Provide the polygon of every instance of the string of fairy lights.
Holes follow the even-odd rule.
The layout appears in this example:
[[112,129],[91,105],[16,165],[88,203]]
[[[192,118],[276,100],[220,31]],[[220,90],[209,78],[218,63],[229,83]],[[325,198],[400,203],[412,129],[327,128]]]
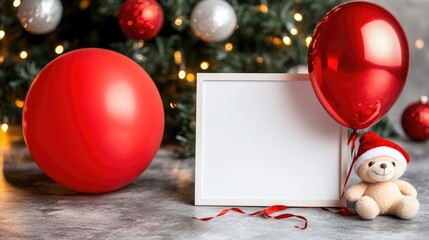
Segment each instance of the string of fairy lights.
[[[61,44],[60,44],[56,46],[55,45],[54,52],[59,55],[63,53],[64,51],[65,50],[63,45]],[[19,52],[18,57],[24,60],[25,59],[27,59],[29,55],[29,51],[27,50],[23,50]],[[6,37],[6,33],[4,29],[0,29],[0,40],[2,40]],[[21,2],[20,0],[14,0],[12,3],[12,5],[16,8],[20,6]],[[5,60],[6,56],[4,56],[1,52],[0,55],[0,63],[3,63]],[[84,0],[85,2],[89,2],[89,0]]]
[[[177,73],[178,79],[185,80],[190,83],[195,83],[196,79],[196,74],[188,71],[183,63],[184,62],[183,51],[178,50],[173,53],[174,63],[180,66]],[[283,44],[288,47],[292,46],[293,42],[291,37],[287,35],[280,37],[270,37],[270,39],[273,44],[278,46]],[[199,63],[199,68],[204,71],[209,70],[211,64],[208,60],[204,60]],[[173,23],[178,29],[182,26],[185,20],[185,16],[178,16]],[[60,55],[66,51],[64,44],[59,44],[52,49],[58,55]],[[91,0],[81,0],[78,7],[82,10],[86,9],[91,5]],[[267,5],[263,3],[256,6],[257,10],[265,14],[269,13],[269,9]],[[18,57],[23,60],[27,59],[31,53],[26,49],[18,52]],[[226,42],[224,45],[224,49],[227,53],[234,51],[234,45],[230,42]],[[300,22],[304,20],[303,15],[297,11],[293,17],[296,22]],[[5,133],[8,129],[8,120],[4,118],[0,128]],[[299,31],[297,28],[292,25],[289,30],[290,35],[294,36],[298,35]],[[15,99],[15,106],[22,109],[24,105],[24,101],[20,99]],[[262,64],[265,61],[263,56],[258,56],[254,59],[258,64]],[[11,3],[16,9],[21,5],[21,0],[15,0]],[[7,35],[6,31],[0,28],[0,40],[4,39]],[[141,40],[136,42],[136,48],[142,48],[145,42]],[[311,41],[311,36],[308,36],[305,40],[307,48]],[[6,57],[4,54],[0,53],[0,63],[4,62]],[[132,56],[137,60],[142,60],[145,56],[139,55]],[[169,106],[173,109],[177,107],[176,103],[171,102]],[[240,28],[237,24],[236,29]]]
[[[176,50],[173,55],[174,61],[176,65],[180,66],[177,73],[178,79],[185,80],[190,83],[195,83],[196,79],[196,74],[186,70],[186,69],[183,63],[184,61],[183,52],[179,50]],[[291,47],[293,44],[293,40],[291,36],[295,36],[299,34],[299,29],[295,25],[291,23],[288,28],[289,33],[282,36],[276,36],[270,37],[270,41],[277,46],[285,45],[287,47]],[[59,56],[64,53],[66,49],[65,44],[58,44],[52,50]],[[204,71],[209,70],[211,65],[208,60],[204,60],[199,63],[199,68]],[[257,10],[265,14],[269,13],[269,8],[266,4],[262,3],[256,6]],[[178,16],[173,23],[177,28],[181,27],[185,21],[185,16]],[[86,9],[91,5],[91,0],[81,0],[78,7],[82,10]],[[27,50],[24,49],[18,53],[18,57],[23,60],[27,59],[31,53]],[[7,118],[2,118],[3,123],[0,125],[1,131],[6,132],[9,128]],[[298,12],[294,12],[293,19],[297,22],[305,21],[303,15]],[[230,42],[226,42],[223,49],[227,52],[232,52],[234,49],[234,45]],[[424,41],[418,38],[415,42],[415,47],[418,49],[423,49],[425,45]],[[22,109],[24,105],[24,101],[20,99],[15,99],[15,106]],[[0,28],[0,41],[8,37],[5,30]],[[254,59],[258,64],[262,64],[265,60],[263,56],[258,56]],[[305,39],[305,44],[308,48],[312,40],[312,36],[307,36]],[[6,60],[6,55],[0,50],[0,64]],[[21,3],[21,0],[15,0],[11,3],[15,8],[19,7]],[[137,47],[142,48],[145,42],[141,40],[136,42]],[[171,102],[169,106],[173,109],[177,107],[176,103]],[[133,56],[138,60],[144,59],[143,55]],[[235,27],[238,29],[239,25]]]
[[[274,45],[281,45],[283,44],[287,46],[292,46],[292,40],[290,36],[286,35],[282,37],[271,37],[271,40]],[[178,77],[182,80],[186,80],[191,83],[194,83],[196,78],[194,73],[188,72],[182,67],[178,72]],[[182,64],[182,51],[174,51],[174,58],[175,62],[178,66]],[[270,11],[267,5],[263,3],[260,4],[255,7],[261,12],[266,14]],[[179,16],[174,20],[174,24],[178,27],[182,26],[185,18],[184,16]],[[235,46],[230,42],[224,43],[224,50],[227,52],[232,52]],[[211,64],[205,60],[200,63],[200,70],[208,70]],[[296,22],[300,22],[304,20],[303,14],[296,12],[293,17]],[[289,31],[292,36],[298,35],[299,31],[296,27],[292,26]],[[264,58],[262,56],[258,56],[254,59],[257,63],[261,64],[264,62]],[[310,44],[312,39],[310,35],[305,38],[305,44],[308,48]],[[170,104],[170,108],[175,108],[175,104],[174,103]],[[236,29],[240,28],[237,24]]]
[[[278,45],[284,44],[287,46],[292,46],[292,39],[288,36],[284,36],[281,38],[277,37],[273,37],[272,40],[273,44]],[[188,75],[184,69],[180,69],[178,73],[179,79],[185,79],[191,82],[195,81],[195,76],[192,74],[188,76]],[[90,4],[90,0],[81,0],[79,6],[82,11],[88,8]],[[63,53],[65,49],[64,45],[60,44],[54,47],[54,52],[59,55]],[[183,24],[185,17],[183,16],[178,16],[174,21],[174,25],[179,27]],[[262,3],[257,6],[258,10],[263,13],[268,13],[269,9],[267,5]],[[27,59],[30,54],[28,50],[23,50],[17,55],[22,59]],[[228,42],[224,45],[225,52],[232,52],[234,47],[232,43]],[[301,13],[294,13],[294,20],[300,23],[304,19]],[[179,56],[180,52],[174,52],[174,57],[176,64],[181,64],[181,56]],[[291,35],[296,36],[300,31],[295,27],[291,27],[289,31]],[[209,67],[209,62],[205,61],[200,64],[202,70],[207,70]],[[16,8],[20,6],[21,2],[20,0],[14,0],[12,4]],[[0,29],[0,41],[6,36],[6,32],[2,29]],[[309,36],[305,39],[305,43],[308,48],[311,41],[311,36]],[[0,63],[5,61],[5,55],[0,55]],[[256,61],[259,63],[263,62],[263,57],[257,57]],[[140,48],[143,43],[142,41],[139,41]]]
[[[2,132],[7,132],[9,129],[8,120],[7,116],[3,116],[3,119],[1,119],[2,123],[0,124],[0,128]],[[27,59],[30,55],[29,50],[24,49],[17,54],[17,58],[18,57],[23,60]],[[53,49],[54,52],[58,55],[62,54],[65,50],[65,46],[62,44],[57,44]],[[90,2],[90,0],[82,0],[79,5],[80,9],[84,10],[85,9],[89,6]],[[22,109],[24,106],[24,101],[20,99],[16,99],[14,103],[14,104],[17,108]],[[1,41],[7,37],[7,34],[5,30],[0,27],[0,41]],[[2,64],[6,59],[6,51],[0,51],[0,64]],[[18,8],[21,4],[21,0],[14,0],[12,3],[13,7]]]

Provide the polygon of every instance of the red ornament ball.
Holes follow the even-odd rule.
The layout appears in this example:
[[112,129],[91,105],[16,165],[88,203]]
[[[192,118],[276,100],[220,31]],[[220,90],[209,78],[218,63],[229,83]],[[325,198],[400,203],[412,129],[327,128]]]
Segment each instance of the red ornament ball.
[[79,192],[98,193],[111,191],[125,186],[139,176],[150,164],[160,146],[164,127],[164,117],[162,101],[154,83],[148,74],[137,64],[125,56],[109,50],[90,48],[70,52],[55,59],[42,69],[33,82],[28,92],[23,112],[23,131],[26,144],[34,160],[51,179],[64,186]]
[[411,139],[418,141],[424,141],[429,139],[429,105],[427,97],[421,97],[420,101],[411,105],[407,107],[402,116],[402,125],[405,132]]
[[153,0],[127,0],[121,7],[118,17],[121,29],[125,35],[129,38],[140,40],[149,40],[157,36],[162,27],[164,18],[163,11],[161,7],[157,1]]

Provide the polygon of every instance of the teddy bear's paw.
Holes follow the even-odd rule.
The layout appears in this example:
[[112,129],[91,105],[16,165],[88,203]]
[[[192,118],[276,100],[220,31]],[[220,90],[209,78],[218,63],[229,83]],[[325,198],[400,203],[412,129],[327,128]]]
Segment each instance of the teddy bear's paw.
[[403,195],[408,196],[413,196],[412,193],[413,192],[409,189],[403,189],[402,192]]
[[413,197],[406,197],[402,199],[396,204],[396,205],[394,209],[394,215],[402,219],[410,219],[414,217],[417,213],[419,210],[419,203],[417,199]]
[[397,180],[396,183],[400,189],[401,193],[406,196],[410,196],[417,197],[417,192],[415,188],[409,183],[405,181],[399,180]]
[[346,192],[345,196],[347,200],[351,202],[355,202],[358,201],[361,196],[362,195],[359,195],[355,192],[357,191],[351,191],[354,189],[351,189],[347,191]]
[[356,206],[356,211],[361,218],[367,220],[371,220],[373,219],[380,214],[380,210],[376,202],[371,198],[367,196],[363,196],[357,201]]
[[417,192],[415,188],[414,187],[410,187],[410,188],[403,189],[403,194],[407,196],[417,197]]

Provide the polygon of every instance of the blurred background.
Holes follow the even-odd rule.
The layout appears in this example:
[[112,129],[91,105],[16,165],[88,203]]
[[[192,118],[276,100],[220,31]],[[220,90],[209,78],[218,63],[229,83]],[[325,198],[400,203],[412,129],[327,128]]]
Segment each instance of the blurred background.
[[383,6],[391,12],[398,19],[406,33],[408,39],[410,52],[410,63],[408,77],[404,90],[396,103],[392,108],[388,114],[389,119],[394,128],[401,136],[406,136],[401,125],[401,118],[406,107],[412,103],[419,101],[420,96],[429,96],[429,67],[429,23],[424,19],[428,18],[426,13],[429,8],[429,1],[423,0],[373,0],[372,2],[377,3]]
[[[152,32],[154,36],[148,40],[133,39],[130,33],[121,30],[120,23],[127,24],[124,15],[120,16],[119,12],[125,1],[119,0],[75,0],[71,1],[37,0],[32,1],[18,0],[0,0],[0,122],[3,132],[7,131],[9,125],[19,125],[27,91],[38,72],[50,61],[60,55],[79,48],[94,47],[111,49],[126,55],[144,68],[154,80],[163,99],[166,121],[163,143],[175,145],[180,156],[185,157],[194,155],[195,133],[195,89],[197,72],[275,72],[279,73],[292,72],[306,72],[307,52],[313,30],[318,22],[331,8],[345,1],[335,0],[314,1],[310,0],[269,1],[261,0],[240,1],[236,0],[218,0],[212,5],[200,8],[203,12],[215,7],[222,7],[225,2],[232,7],[233,13],[224,15],[219,21],[230,22],[234,30],[229,34],[216,36],[217,38],[204,37],[195,30],[199,26],[192,26],[191,18],[203,18],[204,14],[200,16],[190,16],[199,1],[195,0],[158,0],[164,15],[164,19],[160,32]],[[410,69],[406,86],[401,96],[386,118],[372,128],[383,136],[389,137],[397,135],[404,136],[401,125],[402,113],[408,105],[418,101],[420,96],[429,94],[429,82],[426,78],[429,72],[426,66],[429,62],[429,24],[425,20],[429,2],[424,0],[373,0],[391,11],[401,22],[408,37],[411,56]],[[37,11],[42,11],[46,17],[59,20],[58,26],[51,21],[31,27],[32,21],[41,15]],[[216,25],[202,26],[208,28],[216,28]],[[47,7],[41,10],[37,4]]]

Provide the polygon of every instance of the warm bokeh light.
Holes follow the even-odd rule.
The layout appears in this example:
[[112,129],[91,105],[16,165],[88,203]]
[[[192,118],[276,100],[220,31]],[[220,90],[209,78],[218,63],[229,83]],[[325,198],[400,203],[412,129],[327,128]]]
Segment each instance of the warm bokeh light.
[[200,68],[203,70],[207,70],[209,67],[209,63],[207,61],[203,61],[202,63],[201,61]]
[[256,61],[257,63],[262,64],[264,62],[264,58],[260,56],[258,56],[257,58],[256,56]]
[[137,45],[138,48],[142,48],[144,45],[144,40],[138,40]]
[[26,59],[28,57],[28,53],[25,51],[21,51],[19,56],[20,56],[21,59]]
[[24,101],[20,100],[21,99],[16,99],[15,101],[15,105],[19,108],[23,108],[24,106]]
[[9,127],[8,124],[4,123],[1,125],[1,129],[4,133],[5,132],[7,131]]
[[2,40],[5,36],[5,31],[4,30],[0,30],[0,40]]
[[178,76],[180,79],[184,79],[186,76],[186,71],[184,70],[180,70],[178,74]]
[[182,56],[181,51],[175,51],[174,54],[174,60],[177,65],[180,64],[181,64],[182,60]]
[[309,36],[305,39],[306,46],[309,47],[310,44],[312,40],[312,38],[313,37]]
[[299,22],[303,20],[303,16],[299,13],[295,13],[294,15],[294,19]]
[[268,9],[267,5],[263,4],[261,4],[257,6],[258,10],[263,13],[268,13],[269,9]]
[[231,52],[233,49],[233,44],[231,43],[226,43],[224,47],[227,52]]
[[417,39],[415,43],[416,48],[418,49],[422,49],[424,46],[424,41],[421,39]]
[[170,102],[169,106],[170,106],[171,109],[175,109],[177,105],[175,104],[177,103]]
[[297,35],[298,34],[298,30],[296,28],[292,28],[291,27],[290,32],[292,35]]
[[277,37],[273,37],[272,40],[273,44],[278,45],[282,44],[282,39],[281,39]]
[[291,46],[292,42],[290,37],[286,36],[284,36],[283,39],[283,43],[288,46]]
[[186,80],[191,83],[195,82],[195,74],[191,73],[188,73],[186,76]]
[[14,0],[13,5],[14,7],[18,7],[21,3],[21,1],[19,0]]
[[80,9],[83,10],[87,9],[88,8],[90,4],[90,0],[81,0],[79,6]]
[[181,26],[183,23],[183,17],[177,17],[175,20],[174,24],[177,26]]
[[2,55],[0,55],[0,63],[3,63],[5,61],[5,57]]
[[59,46],[56,46],[55,51],[56,54],[59,54],[63,53],[64,49],[65,48],[61,45],[57,45]]

